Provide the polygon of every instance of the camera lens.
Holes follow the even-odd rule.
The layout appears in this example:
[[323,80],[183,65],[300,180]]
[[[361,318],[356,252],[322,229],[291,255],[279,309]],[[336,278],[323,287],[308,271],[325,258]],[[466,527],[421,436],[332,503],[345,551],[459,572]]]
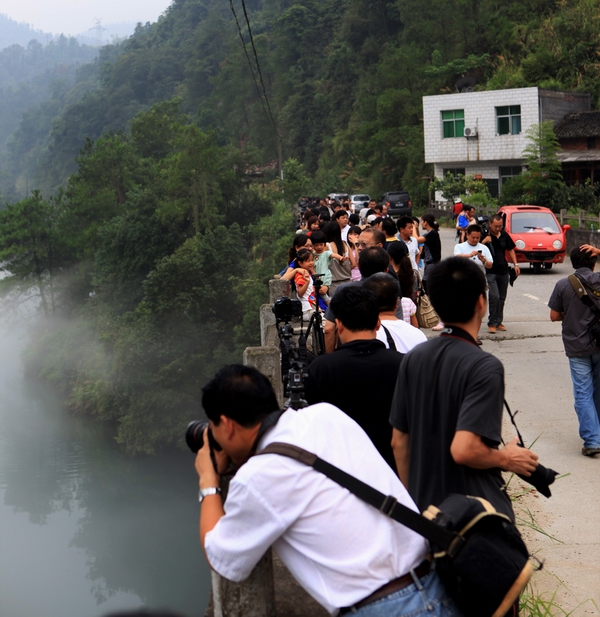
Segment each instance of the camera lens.
[[204,436],[203,438],[204,431],[209,425],[209,421],[194,421],[190,422],[186,430],[185,438],[188,446],[193,453],[197,453],[204,445]]

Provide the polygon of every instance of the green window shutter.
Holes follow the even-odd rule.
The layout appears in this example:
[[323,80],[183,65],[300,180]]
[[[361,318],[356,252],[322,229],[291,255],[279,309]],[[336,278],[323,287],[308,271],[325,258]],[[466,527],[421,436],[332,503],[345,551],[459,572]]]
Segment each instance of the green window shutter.
[[451,138],[455,136],[454,131],[454,122],[447,121],[443,123],[443,137],[446,138]]
[[498,134],[502,135],[509,134],[510,130],[509,123],[509,118],[510,117],[507,116],[503,117],[498,117]]
[[456,123],[456,137],[464,137],[464,120],[456,120],[455,125]]

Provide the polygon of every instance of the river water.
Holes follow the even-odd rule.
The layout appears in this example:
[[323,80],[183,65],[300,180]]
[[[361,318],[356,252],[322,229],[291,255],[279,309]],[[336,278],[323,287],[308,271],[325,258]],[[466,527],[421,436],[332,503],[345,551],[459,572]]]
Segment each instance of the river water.
[[119,610],[132,610],[143,606],[155,609],[166,609],[188,617],[203,616],[209,596],[210,575],[198,541],[197,480],[190,451],[134,459],[123,454],[113,440],[94,421],[68,416],[58,400],[43,387],[24,381],[19,352],[24,342],[18,331],[0,328],[0,617],[100,617]]

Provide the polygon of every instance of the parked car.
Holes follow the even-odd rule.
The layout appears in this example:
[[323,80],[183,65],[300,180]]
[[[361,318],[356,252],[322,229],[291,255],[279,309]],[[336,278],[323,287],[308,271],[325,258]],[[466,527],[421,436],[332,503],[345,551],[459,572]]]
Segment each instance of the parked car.
[[566,231],[570,229],[570,225],[561,225],[552,211],[546,207],[530,205],[509,205],[501,207],[498,213],[504,218],[504,226],[516,245],[515,251],[518,263],[530,263],[536,273],[540,273],[542,266],[549,270],[554,263],[562,263],[565,257],[566,245]]
[[334,200],[339,202],[343,199],[345,199],[349,197],[350,196],[346,193],[329,193],[327,197]]
[[388,215],[393,217],[412,216],[412,203],[407,192],[399,190],[401,191],[393,191],[384,193],[381,197],[378,203],[381,205],[388,204]]
[[354,212],[358,213],[365,203],[369,203],[370,199],[369,195],[365,194],[354,194],[350,196],[350,200],[351,206]]

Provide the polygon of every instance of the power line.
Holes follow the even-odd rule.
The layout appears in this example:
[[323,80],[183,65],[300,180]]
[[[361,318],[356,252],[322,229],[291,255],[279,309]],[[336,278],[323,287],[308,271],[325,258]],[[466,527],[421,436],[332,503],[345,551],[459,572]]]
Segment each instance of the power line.
[[240,24],[233,4],[233,0],[230,0],[230,6],[236,22],[240,39],[251,71],[252,76],[257,92],[260,101],[264,111],[265,115],[269,115],[266,108],[262,98],[261,92],[257,81],[256,76],[253,65],[247,50],[246,44],[244,40]]
[[263,91],[267,107],[269,111],[269,115],[274,128],[277,134],[280,138],[278,129],[273,117],[272,111],[269,102],[264,82],[256,48],[254,42],[250,23],[246,7],[245,0],[241,0],[244,13],[254,54],[256,62],[257,68]]

